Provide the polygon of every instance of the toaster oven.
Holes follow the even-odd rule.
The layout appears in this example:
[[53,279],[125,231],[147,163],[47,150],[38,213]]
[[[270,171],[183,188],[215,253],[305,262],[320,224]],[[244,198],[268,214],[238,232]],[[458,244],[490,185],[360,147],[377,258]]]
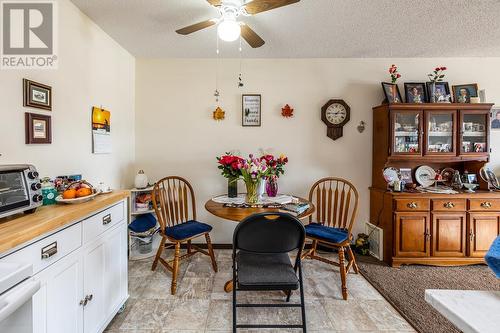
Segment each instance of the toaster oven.
[[32,213],[42,204],[43,200],[39,175],[34,166],[30,165],[0,165],[0,218],[23,212],[28,213]]

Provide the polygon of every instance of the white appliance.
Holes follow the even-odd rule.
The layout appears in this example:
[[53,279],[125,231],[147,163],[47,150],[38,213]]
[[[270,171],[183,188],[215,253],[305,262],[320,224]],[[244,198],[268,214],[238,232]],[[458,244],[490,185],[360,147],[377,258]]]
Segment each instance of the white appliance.
[[40,282],[32,278],[33,271],[32,264],[24,265],[0,262],[0,332],[5,333],[33,333],[32,299],[33,295],[40,289]]

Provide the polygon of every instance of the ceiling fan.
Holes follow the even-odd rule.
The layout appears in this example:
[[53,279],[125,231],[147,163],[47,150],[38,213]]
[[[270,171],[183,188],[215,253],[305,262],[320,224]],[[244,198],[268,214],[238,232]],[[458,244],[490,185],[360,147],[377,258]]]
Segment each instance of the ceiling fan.
[[301,0],[255,0],[251,1],[241,0],[205,0],[211,5],[217,8],[220,13],[220,17],[207,20],[176,30],[177,34],[187,35],[192,33],[212,26],[217,25],[217,31],[219,38],[225,41],[234,41],[241,36],[251,47],[256,48],[261,47],[265,42],[262,38],[245,23],[237,20],[239,16],[249,16],[299,2]]

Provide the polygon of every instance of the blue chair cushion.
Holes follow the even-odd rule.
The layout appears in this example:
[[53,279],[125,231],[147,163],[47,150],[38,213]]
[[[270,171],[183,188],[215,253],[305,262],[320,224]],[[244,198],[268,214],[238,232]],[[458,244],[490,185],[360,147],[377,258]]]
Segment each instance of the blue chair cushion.
[[165,229],[165,234],[168,236],[177,240],[181,240],[183,239],[190,238],[197,235],[203,234],[212,230],[212,226],[204,223],[193,220],[188,221]]
[[150,213],[142,215],[141,215],[137,217],[134,221],[129,224],[128,228],[132,231],[137,233],[141,233],[150,230],[150,229],[155,227],[157,223],[157,221],[154,215]]
[[494,241],[489,250],[486,254],[485,256],[485,260],[488,265],[493,271],[498,279],[499,277],[500,279],[500,234]]
[[332,243],[341,243],[348,239],[349,235],[347,230],[342,228],[329,227],[318,223],[311,223],[305,226],[306,236],[312,237]]

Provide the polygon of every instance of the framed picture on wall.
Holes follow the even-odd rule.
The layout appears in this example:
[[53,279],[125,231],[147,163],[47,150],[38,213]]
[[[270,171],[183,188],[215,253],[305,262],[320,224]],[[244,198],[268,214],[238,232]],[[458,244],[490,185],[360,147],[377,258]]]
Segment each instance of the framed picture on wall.
[[494,130],[500,130],[500,106],[496,106],[492,108],[491,113],[491,129]]
[[23,106],[36,108],[51,111],[52,109],[52,88],[49,86],[26,79],[23,79]]
[[242,126],[247,127],[257,127],[261,126],[261,94],[242,94]]
[[42,115],[30,113],[25,113],[25,144],[51,144],[51,117],[47,115]]

